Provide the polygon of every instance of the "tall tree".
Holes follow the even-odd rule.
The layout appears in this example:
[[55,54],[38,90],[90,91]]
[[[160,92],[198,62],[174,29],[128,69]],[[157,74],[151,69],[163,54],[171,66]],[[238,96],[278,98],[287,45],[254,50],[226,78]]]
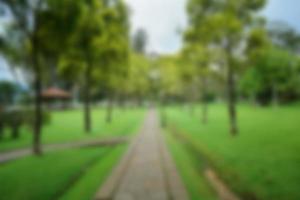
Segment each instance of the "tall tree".
[[231,0],[221,1],[199,0],[190,0],[188,4],[188,13],[190,17],[190,22],[191,34],[189,36],[190,40],[201,41],[209,45],[210,48],[219,48],[223,50],[222,56],[220,59],[220,64],[225,67],[227,71],[226,75],[227,79],[227,91],[228,107],[230,122],[230,133],[234,135],[238,134],[236,103],[237,99],[236,90],[237,69],[240,65],[243,54],[243,43],[247,34],[247,27],[249,28],[252,22],[255,12],[261,8],[265,4],[265,0]]
[[35,98],[35,118],[33,140],[33,150],[35,154],[41,154],[41,129],[42,115],[41,94],[42,84],[48,69],[56,65],[64,54],[72,49],[70,40],[74,38],[74,33],[77,33],[75,29],[78,25],[82,12],[82,5],[83,1],[78,1],[74,2],[70,0],[50,0],[44,1],[40,0],[34,1],[29,0],[27,1],[20,0],[16,1],[4,1],[4,5],[9,9],[12,14],[13,19],[9,31],[11,37],[8,38],[8,42],[13,49],[14,54],[10,53],[10,60],[19,61],[18,65],[26,67],[33,72],[35,80],[34,82]]
[[18,92],[18,88],[16,84],[12,82],[8,81],[1,81],[0,84],[0,107],[7,105],[9,105],[13,104],[14,100],[15,97],[17,92]]
[[127,78],[126,80],[125,89],[128,94],[132,99],[135,98],[139,105],[140,104],[142,103],[143,97],[146,97],[149,92],[150,88],[149,73],[150,75],[150,62],[148,58],[140,54],[131,53],[130,57],[130,61]]
[[[206,124],[208,120],[208,92],[209,88],[208,85],[209,77],[211,72],[210,65],[212,61],[211,54],[208,47],[205,47],[200,44],[202,43],[196,43],[196,44],[190,41],[189,42],[187,37],[186,39],[186,43],[185,48],[184,48],[182,53],[184,57],[187,61],[192,69],[192,76],[194,77],[194,81],[192,83],[196,89],[201,91],[200,98],[201,98],[202,106],[202,124]],[[194,93],[194,90],[190,92]]]
[[148,40],[148,37],[146,31],[143,29],[138,29],[134,35],[133,38],[133,48],[135,52],[140,54],[144,54],[146,53],[146,49]]
[[249,92],[254,92],[255,96],[259,103],[264,104],[273,103],[273,105],[279,105],[277,104],[294,100],[297,98],[298,94],[297,90],[299,82],[299,76],[297,70],[297,57],[291,53],[287,50],[280,49],[280,48],[271,46],[262,50],[255,58],[255,59],[252,63],[252,67],[245,74],[241,82],[241,86],[244,91]]
[[[82,1],[78,1],[74,2],[70,0],[47,0],[47,7],[40,16],[41,26],[39,33],[39,38],[48,38],[41,41],[41,45],[43,50],[43,55],[46,59],[46,65],[48,76],[46,77],[50,80],[50,84],[57,84],[58,66],[61,59],[66,57],[74,50],[74,46],[72,46],[72,39],[77,33],[77,26],[81,19],[82,5]],[[75,73],[79,70],[76,65],[72,68]],[[65,48],[60,48],[63,46]]]
[[[80,6],[79,21],[76,27],[76,33],[72,38],[72,42],[73,47],[69,53],[69,55],[71,58],[75,56],[82,60],[82,66],[82,70],[84,106],[84,128],[87,133],[91,132],[92,127],[91,120],[91,100],[92,86],[94,82],[95,71],[99,70],[99,62],[101,50],[105,49],[105,44],[102,43],[105,35],[105,29],[103,21],[104,15],[105,14],[104,3],[106,2],[94,0],[84,0],[80,2]],[[64,65],[66,66],[73,67],[70,65]]]
[[126,78],[128,73],[129,61],[129,31],[128,10],[125,3],[121,0],[117,0],[114,4],[110,5],[106,5],[107,11],[104,18],[104,22],[106,29],[106,33],[105,46],[101,54],[101,61],[105,66],[101,72],[104,75],[99,79],[102,84],[105,84],[107,91],[107,99],[108,99],[106,120],[109,124],[113,118],[113,108],[116,97],[120,95],[126,83]]
[[41,24],[39,16],[43,11],[45,7],[45,2],[40,0],[35,1],[25,0],[9,1],[11,0],[2,0],[3,4],[9,9],[12,15],[13,19],[13,24],[11,27],[13,32],[17,33],[19,45],[17,47],[19,53],[22,54],[23,62],[23,66],[30,66],[34,74],[35,108],[35,118],[33,140],[33,152],[38,155],[42,153],[41,146],[41,134],[42,112],[41,92],[42,86],[42,61],[41,48],[40,44],[41,38],[39,38],[38,34]]
[[300,33],[295,30],[292,28],[287,24],[283,22],[272,22],[268,27],[268,31],[271,39],[273,43],[274,44],[279,47],[282,48],[286,49],[294,53],[299,53],[300,51]]

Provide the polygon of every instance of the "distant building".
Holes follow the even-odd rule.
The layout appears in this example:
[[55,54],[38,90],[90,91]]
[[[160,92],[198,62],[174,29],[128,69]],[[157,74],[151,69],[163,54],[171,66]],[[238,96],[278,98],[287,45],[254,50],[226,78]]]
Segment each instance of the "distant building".
[[71,98],[72,98],[70,93],[63,90],[59,88],[53,87],[52,87],[43,91],[41,95],[43,102],[49,107],[47,108],[56,109],[64,109],[70,107],[70,102]]

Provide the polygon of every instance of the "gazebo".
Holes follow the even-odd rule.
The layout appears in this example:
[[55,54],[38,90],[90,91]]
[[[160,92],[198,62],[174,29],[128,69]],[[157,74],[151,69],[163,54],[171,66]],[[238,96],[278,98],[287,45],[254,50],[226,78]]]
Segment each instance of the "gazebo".
[[47,106],[52,109],[64,109],[68,107],[69,101],[71,98],[71,94],[61,89],[55,87],[51,87],[43,91],[41,95],[43,102],[46,103]]

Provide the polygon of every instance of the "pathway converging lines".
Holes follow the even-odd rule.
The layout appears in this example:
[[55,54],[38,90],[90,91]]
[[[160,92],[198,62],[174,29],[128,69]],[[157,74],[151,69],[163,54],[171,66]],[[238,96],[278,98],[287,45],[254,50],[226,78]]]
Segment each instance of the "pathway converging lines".
[[154,110],[150,110],[147,116],[141,131],[136,137],[129,148],[129,150],[107,181],[97,194],[95,199],[100,200],[106,199],[125,200],[164,200],[177,199],[184,200],[188,199],[186,191],[181,181],[173,161],[160,132],[159,123],[156,111]]

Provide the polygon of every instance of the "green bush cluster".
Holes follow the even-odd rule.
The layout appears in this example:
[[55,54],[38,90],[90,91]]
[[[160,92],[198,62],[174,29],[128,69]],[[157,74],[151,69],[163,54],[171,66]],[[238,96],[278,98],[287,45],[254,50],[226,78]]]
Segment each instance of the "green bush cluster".
[[[5,109],[1,111],[0,112],[0,139],[2,138],[4,133],[4,129],[7,128],[11,130],[11,136],[14,140],[15,139],[19,138],[20,134],[20,129],[22,126],[26,126],[33,129],[35,118],[34,110],[30,109],[20,108],[11,108],[9,109]],[[50,115],[48,112],[44,112],[43,115],[42,120],[43,124],[46,124],[50,122]]]

